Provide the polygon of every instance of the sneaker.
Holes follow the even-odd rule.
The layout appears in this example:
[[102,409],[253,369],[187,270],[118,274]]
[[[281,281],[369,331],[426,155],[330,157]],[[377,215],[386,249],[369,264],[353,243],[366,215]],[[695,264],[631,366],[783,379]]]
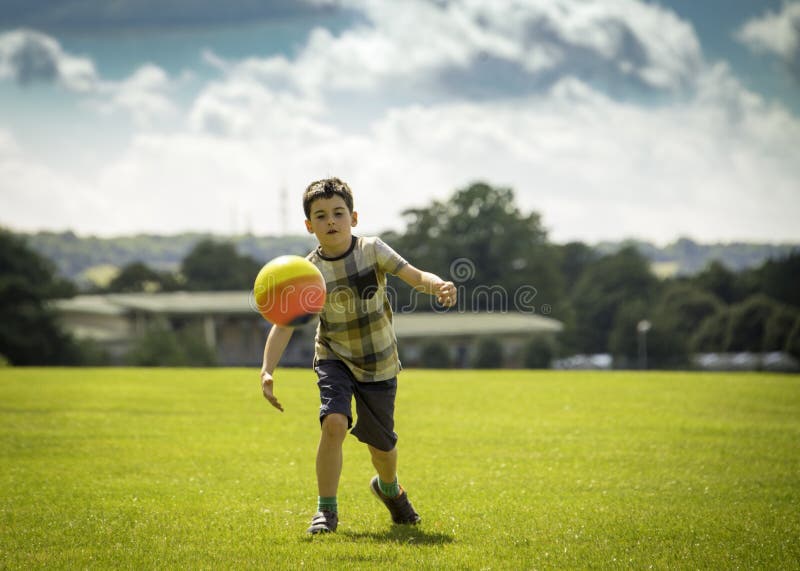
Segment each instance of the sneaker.
[[312,535],[317,534],[328,533],[335,532],[338,526],[338,513],[326,510],[323,510],[318,512],[313,516],[310,527],[308,528],[307,533]]
[[370,488],[372,492],[388,509],[395,524],[408,524],[415,525],[422,519],[412,506],[404,489],[400,485],[400,494],[392,499],[381,492],[378,481],[378,476],[374,476],[370,483]]

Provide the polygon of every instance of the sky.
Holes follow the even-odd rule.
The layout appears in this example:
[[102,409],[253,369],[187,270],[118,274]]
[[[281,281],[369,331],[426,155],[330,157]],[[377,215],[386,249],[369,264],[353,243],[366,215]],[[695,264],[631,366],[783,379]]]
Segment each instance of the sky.
[[226,0],[0,0],[0,225],[19,231],[73,231],[80,235],[172,234],[187,231],[268,235],[304,233],[301,193],[311,181],[338,175],[353,188],[362,235],[404,229],[403,211],[441,201],[477,180],[513,189],[522,212],[537,211],[553,242],[637,239],[666,244],[682,236],[705,242],[800,243],[800,1],[762,0],[601,0]]

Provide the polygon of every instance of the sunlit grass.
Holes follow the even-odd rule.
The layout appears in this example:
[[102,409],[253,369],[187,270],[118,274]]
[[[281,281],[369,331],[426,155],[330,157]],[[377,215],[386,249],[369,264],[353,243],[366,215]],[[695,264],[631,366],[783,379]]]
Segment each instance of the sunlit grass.
[[334,536],[307,538],[304,533],[315,506],[314,457],[318,434],[316,385],[311,370],[281,370],[275,379],[286,413],[275,412],[261,397],[256,370],[32,369],[0,369],[0,568],[260,568],[265,569],[328,568],[530,569],[535,568],[800,568],[800,377],[752,374],[405,371],[401,374],[397,413],[402,479],[424,521],[418,528],[396,528],[366,487],[373,472],[364,446],[348,436],[340,494],[340,528]]

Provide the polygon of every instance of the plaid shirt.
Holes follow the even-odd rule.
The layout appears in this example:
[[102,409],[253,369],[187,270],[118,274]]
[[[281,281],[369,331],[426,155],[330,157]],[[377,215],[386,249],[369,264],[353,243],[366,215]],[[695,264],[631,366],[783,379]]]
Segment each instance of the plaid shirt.
[[336,258],[325,258],[319,248],[307,255],[307,259],[320,269],[326,281],[327,295],[315,337],[315,361],[325,359],[338,359],[345,363],[358,381],[366,382],[387,380],[397,375],[400,370],[396,338],[392,322],[392,313],[386,292],[386,273],[395,274],[408,263],[403,258],[377,237],[354,237],[350,249],[344,254]]

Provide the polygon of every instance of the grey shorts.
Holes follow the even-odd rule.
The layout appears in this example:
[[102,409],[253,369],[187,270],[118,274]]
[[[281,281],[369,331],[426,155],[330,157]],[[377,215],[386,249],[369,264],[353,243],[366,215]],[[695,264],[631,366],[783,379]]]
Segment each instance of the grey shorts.
[[[383,451],[390,451],[395,447],[398,437],[394,430],[394,406],[397,388],[397,378],[375,382],[358,382],[344,363],[338,360],[320,360],[315,364],[314,369],[318,376],[318,383],[321,404],[319,413],[320,423],[330,413],[339,413],[348,417],[348,428],[353,427],[351,433],[361,441]],[[354,428],[351,404],[351,400],[355,396],[357,421]]]

